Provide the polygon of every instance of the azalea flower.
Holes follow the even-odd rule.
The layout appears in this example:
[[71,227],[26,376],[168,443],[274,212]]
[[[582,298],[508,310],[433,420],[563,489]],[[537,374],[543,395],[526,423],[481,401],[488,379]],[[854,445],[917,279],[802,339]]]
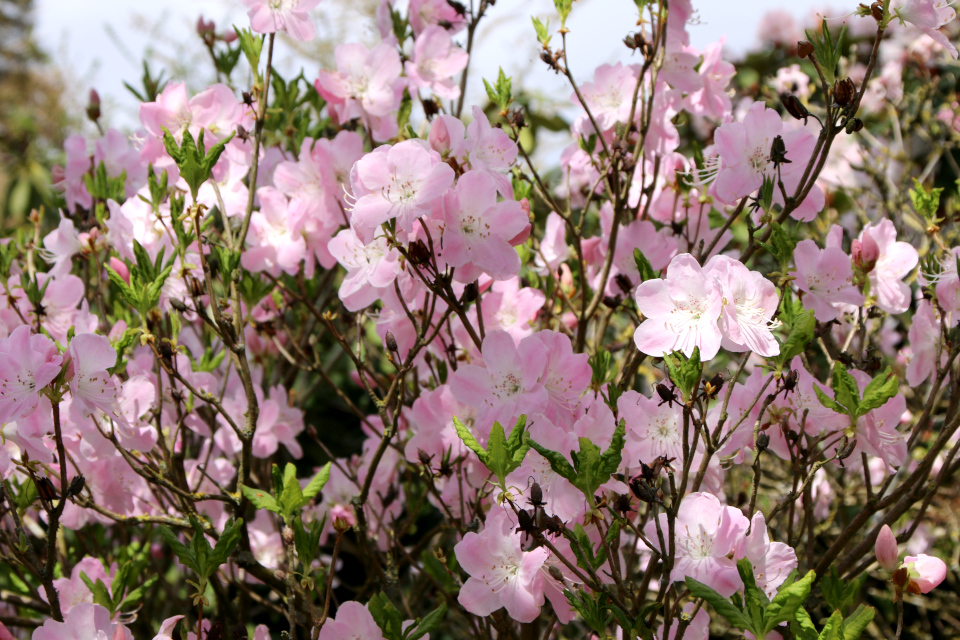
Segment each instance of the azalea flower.
[[531,622],[536,619],[545,600],[541,568],[551,553],[543,546],[528,552],[522,550],[520,534],[515,532],[516,525],[501,507],[488,513],[484,530],[480,533],[468,532],[454,548],[457,561],[470,577],[459,590],[458,602],[470,613],[480,616],[487,616],[501,608],[505,608],[510,617],[520,622]]
[[405,69],[412,88],[430,89],[437,97],[454,100],[460,97],[460,87],[451,79],[466,67],[469,56],[464,50],[453,45],[450,34],[443,27],[431,25],[416,37],[412,59],[406,62]]
[[133,635],[124,625],[112,623],[110,613],[105,607],[87,602],[83,602],[74,607],[66,614],[63,622],[59,622],[49,619],[32,633],[31,640],[133,640]]
[[258,190],[257,194],[261,202],[260,210],[251,214],[248,239],[250,246],[241,254],[241,265],[250,272],[265,272],[278,278],[283,272],[293,276],[300,271],[300,266],[306,255],[306,243],[298,228],[304,223],[305,213],[303,206],[291,206],[284,195],[272,187],[265,187]]
[[903,565],[908,569],[910,581],[907,591],[911,593],[928,593],[937,586],[945,579],[947,570],[946,564],[939,558],[922,554],[915,556],[908,556],[904,558]]
[[315,28],[306,11],[318,6],[320,0],[269,0],[265,2],[261,0],[242,0],[250,8],[247,14],[250,18],[252,31],[256,33],[273,33],[279,31],[284,31],[293,39],[301,41],[309,41],[314,39],[316,35]]
[[684,100],[684,108],[693,115],[708,117],[721,120],[731,111],[732,105],[730,97],[727,92],[727,87],[736,72],[734,66],[729,62],[722,60],[722,50],[726,40],[725,36],[716,42],[706,46],[703,52],[703,58],[698,71],[702,77],[702,87],[689,95]]
[[627,391],[618,400],[617,404],[620,416],[626,420],[626,448],[629,453],[628,466],[639,466],[638,462],[651,463],[659,456],[681,459],[683,455],[682,411],[677,403],[667,404],[645,396],[635,391]]
[[384,635],[367,607],[355,601],[348,601],[342,603],[338,608],[335,618],[327,621],[320,631],[319,640],[384,640]]
[[723,309],[719,323],[723,336],[722,346],[729,351],[752,351],[760,356],[767,357],[777,355],[780,349],[770,330],[780,324],[772,319],[779,305],[779,297],[775,285],[759,272],[749,270],[739,261],[719,254],[710,259],[704,267],[704,274],[715,279],[720,286],[723,296]]
[[634,338],[639,350],[657,358],[674,351],[680,351],[688,357],[692,356],[694,348],[699,347],[701,360],[711,360],[718,352],[721,345],[722,335],[717,323],[723,306],[721,288],[715,279],[704,273],[696,259],[691,254],[680,254],[673,259],[668,267],[666,279],[653,279],[645,281],[636,290],[637,309],[647,318],[636,330]]
[[[709,586],[725,597],[729,597],[743,587],[736,564],[736,560],[740,542],[750,525],[750,521],[736,507],[722,506],[717,497],[708,493],[699,492],[689,494],[683,498],[674,524],[676,557],[670,580],[680,581],[689,576]],[[655,522],[649,522],[644,529],[645,535],[659,552],[657,526]],[[668,533],[668,517],[661,513],[658,517],[664,536]]]
[[870,291],[877,298],[877,306],[888,313],[897,314],[905,312],[910,307],[911,293],[910,287],[902,281],[918,264],[919,258],[917,250],[908,243],[896,241],[896,230],[891,220],[884,219],[877,223],[868,223],[861,233],[859,239],[861,246],[869,244],[875,247],[876,256],[871,261],[873,269],[867,269],[871,286]]
[[40,399],[40,391],[54,380],[60,372],[62,358],[54,342],[42,334],[34,334],[28,325],[20,325],[6,338],[0,339],[0,424],[29,415],[35,410]]
[[392,285],[400,272],[400,254],[398,250],[390,247],[387,239],[381,232],[370,243],[363,244],[353,229],[348,228],[341,231],[328,243],[328,250],[333,256],[348,272],[339,289],[339,297],[349,311],[358,311],[370,305],[382,296],[383,289]]
[[803,303],[806,308],[814,309],[815,318],[823,323],[837,318],[839,314],[835,304],[861,305],[864,301],[863,295],[852,285],[852,268],[850,258],[840,247],[819,248],[814,241],[809,239],[800,241],[797,245],[794,254],[796,269],[790,273],[799,289],[804,292]]
[[902,0],[897,7],[892,8],[893,13],[897,17],[901,24],[910,23],[917,27],[936,42],[944,47],[954,58],[958,58],[958,49],[939,29],[956,17],[956,13],[947,0]]
[[944,364],[947,356],[942,345],[942,339],[941,320],[939,312],[932,302],[925,299],[920,301],[912,319],[912,323],[908,332],[908,340],[912,353],[907,363],[906,374],[907,383],[912,387],[917,387],[935,373],[939,358],[940,364]]
[[794,549],[782,542],[771,542],[763,513],[758,511],[752,517],[750,533],[743,542],[742,553],[752,564],[757,586],[766,594],[768,598],[772,599],[781,585],[798,565],[797,555]]
[[74,374],[70,381],[70,388],[74,407],[83,414],[89,415],[98,410],[116,417],[118,406],[118,386],[107,370],[117,364],[117,354],[107,337],[87,333],[74,336],[69,345],[69,353]]

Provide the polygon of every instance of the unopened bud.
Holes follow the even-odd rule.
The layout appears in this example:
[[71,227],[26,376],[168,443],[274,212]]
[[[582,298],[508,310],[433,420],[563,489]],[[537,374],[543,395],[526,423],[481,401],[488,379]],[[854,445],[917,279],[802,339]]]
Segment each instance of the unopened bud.
[[881,530],[877,538],[875,545],[875,552],[877,560],[881,567],[885,570],[892,573],[896,571],[898,564],[898,546],[896,538],[892,531],[888,525],[884,525]]
[[418,240],[412,243],[411,243],[408,249],[408,255],[411,262],[415,265],[422,265],[427,263],[430,258],[430,252],[426,244],[422,240]]
[[782,98],[782,103],[786,111],[796,120],[803,120],[805,124],[810,114],[807,109],[796,95],[787,95]]
[[88,104],[86,108],[86,113],[89,119],[93,122],[97,122],[101,116],[101,102],[98,93],[95,89],[91,89],[89,95]]
[[624,274],[620,273],[615,276],[614,280],[618,288],[623,292],[627,294],[632,293],[634,286],[630,278]]
[[172,308],[181,313],[187,312],[187,308],[183,301],[177,298],[169,298],[169,301]]
[[130,274],[129,269],[125,263],[117,257],[111,256],[108,262],[110,268],[120,276],[128,286],[130,283]]
[[461,298],[461,302],[468,303],[475,301],[479,295],[479,283],[475,281],[467,284],[465,287]]
[[882,21],[883,17],[883,2],[877,1],[871,4],[870,7],[871,15],[878,23]]
[[347,520],[339,516],[334,518],[333,526],[335,530],[339,533],[343,533],[349,530],[351,526]]
[[295,538],[294,532],[292,528],[288,526],[284,526],[282,530],[282,538],[284,543],[288,546],[294,544]]
[[424,99],[422,104],[425,114],[428,119],[431,119],[439,113],[439,106],[435,100],[431,99]]
[[762,432],[757,435],[756,444],[757,450],[760,452],[764,452],[768,449],[770,441],[770,436],[766,432]]
[[851,456],[857,444],[857,437],[850,438],[844,436],[841,446],[837,451],[836,458],[841,461]]
[[384,341],[387,348],[391,353],[398,353],[398,347],[396,339],[392,332],[388,331],[387,330]]
[[869,233],[864,233],[860,239],[853,239],[851,246],[851,256],[855,264],[861,267],[864,271],[868,273],[873,270],[879,257],[879,248],[877,243]]
[[846,122],[845,129],[846,134],[852,134],[858,132],[863,129],[864,124],[860,118],[855,117],[850,119]]
[[834,101],[840,106],[844,107],[850,105],[853,101],[856,95],[856,87],[853,81],[849,77],[836,81],[834,88]]
[[421,448],[418,448],[417,452],[419,461],[423,465],[428,467],[431,465],[433,456]]
[[76,496],[80,494],[83,490],[85,486],[85,479],[83,475],[76,475],[72,480],[69,486],[68,493],[69,496]]
[[35,484],[38,493],[41,499],[48,502],[58,498],[58,495],[51,481],[45,477],[41,477]]
[[814,49],[813,44],[806,40],[797,42],[797,55],[801,58],[806,58],[814,53]]
[[558,567],[554,565],[550,565],[548,568],[548,572],[551,578],[552,578],[558,582],[562,583],[564,579],[562,573]]

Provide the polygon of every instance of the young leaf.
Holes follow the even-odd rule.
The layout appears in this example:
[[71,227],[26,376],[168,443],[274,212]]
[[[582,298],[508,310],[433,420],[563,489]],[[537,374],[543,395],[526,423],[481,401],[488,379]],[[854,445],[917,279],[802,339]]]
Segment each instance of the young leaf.
[[805,310],[794,318],[788,337],[781,347],[777,360],[781,367],[786,366],[794,357],[803,353],[808,345],[814,338],[816,325],[813,310]]
[[861,604],[854,612],[843,621],[843,640],[858,640],[866,629],[870,622],[874,619],[875,613],[875,609]]
[[816,575],[813,571],[809,571],[802,579],[780,588],[767,608],[764,620],[764,630],[763,637],[782,623],[795,619],[797,612],[809,595]]
[[846,408],[846,412],[853,417],[859,416],[860,395],[858,386],[856,380],[839,361],[834,363],[831,385],[834,392],[834,398],[840,405]]
[[236,521],[228,522],[216,543],[209,556],[208,566],[206,568],[206,577],[213,575],[220,566],[227,562],[238,544],[241,537],[241,530],[243,522],[243,518],[238,518]]
[[707,602],[734,627],[743,630],[749,630],[756,637],[765,637],[758,634],[742,611],[736,607],[712,588],[688,576],[685,581],[692,597],[701,598]]
[[314,476],[303,490],[303,496],[309,500],[313,498],[320,493],[328,481],[330,476],[331,463],[329,462],[322,467],[318,473]]
[[558,452],[550,450],[532,440],[531,441],[528,436],[527,441],[533,449],[542,456],[547,459],[553,471],[569,481],[573,482],[576,475],[576,471],[562,454]]
[[635,263],[640,275],[640,283],[653,279],[657,279],[658,275],[654,269],[649,261],[639,249],[635,249],[633,254]]
[[860,402],[858,414],[862,416],[872,410],[884,405],[887,401],[896,396],[899,390],[899,381],[889,366],[884,371],[872,379],[864,390],[862,401]]
[[453,420],[456,432],[466,446],[474,452],[486,467],[488,460],[487,451],[483,448],[465,425],[454,415]]
[[436,631],[440,625],[447,612],[447,606],[445,602],[441,602],[439,606],[421,619],[414,629],[407,635],[405,640],[418,640],[427,634]]

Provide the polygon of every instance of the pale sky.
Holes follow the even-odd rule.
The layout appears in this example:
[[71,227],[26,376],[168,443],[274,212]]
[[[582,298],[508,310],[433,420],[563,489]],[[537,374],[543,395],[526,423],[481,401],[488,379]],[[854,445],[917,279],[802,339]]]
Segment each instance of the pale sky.
[[[87,89],[95,86],[105,101],[105,113],[111,125],[136,126],[136,102],[121,85],[124,80],[139,87],[140,61],[148,46],[162,53],[171,53],[176,43],[187,43],[196,55],[203,50],[192,30],[198,16],[215,20],[219,30],[230,24],[248,25],[245,8],[240,0],[154,0],[146,3],[135,0],[37,0],[36,37],[57,63],[68,69],[68,79],[78,96],[78,104],[85,104]],[[530,14],[558,23],[552,0],[499,0],[481,26],[471,66],[471,83],[467,102],[483,100],[480,77],[495,78],[499,66],[515,77],[515,82],[560,99],[571,93],[564,80],[553,74],[538,60],[538,47],[530,20]],[[632,0],[578,0],[569,21],[568,54],[573,70],[584,82],[598,64],[631,58],[621,39],[634,29],[636,10]],[[742,52],[756,42],[758,25],[763,14],[774,9],[785,9],[804,22],[830,0],[694,0],[700,22],[689,26],[693,46],[700,48],[726,35],[728,52]],[[346,34],[337,40],[371,40],[375,32],[373,22],[350,8],[351,0],[325,0],[312,14],[321,34],[346,23]],[[286,44],[278,42],[279,67],[288,71],[304,66],[307,78],[314,78],[320,63],[300,57]],[[213,75],[210,61],[198,58],[202,64],[199,80]],[[457,40],[466,40],[462,32]]]

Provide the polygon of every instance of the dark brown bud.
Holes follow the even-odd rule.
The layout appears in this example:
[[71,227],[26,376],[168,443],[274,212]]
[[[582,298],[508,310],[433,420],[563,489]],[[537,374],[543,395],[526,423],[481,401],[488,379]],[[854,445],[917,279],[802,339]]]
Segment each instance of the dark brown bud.
[[877,1],[871,4],[870,7],[871,15],[878,23],[882,21],[883,17],[883,2]]
[[646,40],[642,32],[636,32],[626,36],[623,41],[626,47],[632,50],[640,50],[641,54],[645,52]]
[[204,294],[203,288],[201,284],[198,279],[191,275],[187,275],[187,281],[192,298],[193,297],[199,297]]
[[719,372],[708,381],[704,383],[704,389],[707,395],[711,397],[716,395],[721,389],[725,381],[725,377],[723,373]]
[[466,16],[467,11],[465,5],[460,2],[456,0],[447,0],[447,4],[453,8],[460,16]]
[[253,99],[251,94],[247,92],[242,92],[242,99],[243,103],[247,106],[253,106]]
[[386,348],[392,353],[398,353],[398,347],[397,342],[394,335],[388,330],[385,335],[385,340],[384,340]]
[[426,244],[422,240],[418,240],[412,243],[411,243],[408,249],[408,255],[411,262],[415,265],[422,265],[427,263],[430,258],[430,252]]
[[845,435],[840,447],[836,453],[837,460],[841,461],[851,456],[856,446],[857,442],[856,437],[852,438],[847,438]]
[[798,120],[804,120],[805,125],[810,113],[796,95],[787,95],[782,98],[782,103],[786,111],[794,118]]
[[468,303],[475,301],[479,295],[479,285],[477,281],[466,284],[461,298],[461,302]]
[[418,448],[417,452],[420,463],[425,466],[429,467],[432,462],[433,455],[429,454],[424,450],[422,448]]
[[813,44],[806,40],[797,42],[797,55],[802,58],[806,58],[814,53],[814,49]]
[[175,351],[169,339],[163,338],[158,345],[158,349],[162,357],[166,360],[170,360],[174,355]]
[[534,482],[531,487],[530,492],[530,496],[529,501],[531,505],[535,507],[540,507],[544,506],[542,489],[538,483]]
[[188,309],[182,300],[175,298],[170,298],[169,301],[171,306],[177,311],[181,313],[185,313]]
[[58,495],[52,482],[47,477],[41,477],[35,484],[38,493],[41,499],[48,502],[58,498]]
[[840,106],[844,107],[849,105],[853,102],[856,95],[856,87],[853,81],[849,78],[845,78],[836,82],[834,88],[834,101]]
[[525,510],[521,510],[517,512],[518,518],[518,527],[515,532],[518,533],[537,533],[538,531],[531,513]]
[[76,475],[72,480],[69,486],[68,495],[71,496],[78,496],[83,490],[85,486],[85,479],[83,475]]
[[617,286],[620,290],[627,294],[632,293],[634,286],[632,282],[629,277],[622,273],[616,275],[614,279]]
[[785,143],[781,135],[777,135],[774,139],[771,147],[770,160],[776,165],[791,163],[792,161],[786,158],[786,150]]
[[762,432],[757,435],[756,444],[757,450],[760,452],[765,452],[769,446],[770,440],[770,436],[766,432]]
[[558,582],[562,583],[564,579],[563,575],[560,569],[555,565],[549,565],[548,570],[549,576]]
[[241,125],[237,125],[236,130],[236,134],[237,138],[244,142],[249,141],[249,135],[245,128]]
[[858,132],[863,129],[864,124],[860,118],[855,117],[848,120],[845,126],[845,130],[847,134],[850,134]]
[[425,114],[428,119],[431,119],[439,113],[439,106],[435,100],[431,99],[425,99],[422,103]]
[[902,589],[907,586],[909,579],[909,570],[904,566],[895,571],[892,577],[892,581],[897,588]]
[[612,310],[616,309],[620,305],[622,301],[621,296],[604,296],[602,299],[602,303],[608,308]]

